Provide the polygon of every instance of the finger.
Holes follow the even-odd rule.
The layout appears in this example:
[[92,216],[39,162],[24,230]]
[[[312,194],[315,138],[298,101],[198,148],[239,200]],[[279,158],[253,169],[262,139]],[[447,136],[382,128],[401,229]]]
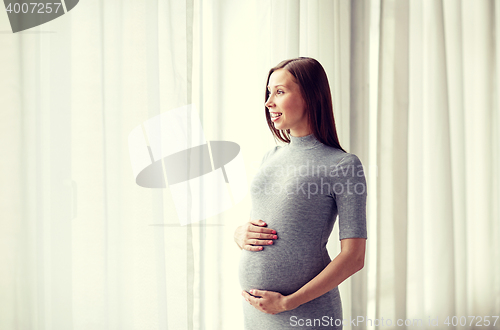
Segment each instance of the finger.
[[261,233],[272,234],[276,234],[276,230],[269,228],[267,228],[261,227],[252,223],[250,223],[248,227],[248,230],[252,232]]
[[267,240],[253,239],[249,239],[245,241],[245,244],[250,245],[272,245],[273,243],[273,241],[271,240]]
[[246,300],[248,301],[248,299],[250,295],[248,292],[244,291],[242,291],[241,295],[242,293],[242,295],[245,299]]
[[262,306],[262,302],[260,297],[256,297],[252,295],[247,293],[246,298],[249,303],[255,307],[258,307]]
[[249,238],[264,239],[276,239],[278,238],[277,235],[273,234],[271,234],[251,232],[246,236]]
[[255,246],[246,244],[246,245],[243,246],[243,249],[250,251],[262,251],[263,249],[263,247],[261,246]]
[[254,296],[263,297],[264,297],[264,296],[266,292],[267,291],[263,290],[251,289],[249,292]]
[[242,291],[242,295],[249,303],[253,305],[254,304],[259,305],[257,300],[256,300],[257,298],[253,296],[246,291]]
[[249,222],[257,226],[267,226],[267,225],[263,220],[259,219],[250,219],[250,221]]

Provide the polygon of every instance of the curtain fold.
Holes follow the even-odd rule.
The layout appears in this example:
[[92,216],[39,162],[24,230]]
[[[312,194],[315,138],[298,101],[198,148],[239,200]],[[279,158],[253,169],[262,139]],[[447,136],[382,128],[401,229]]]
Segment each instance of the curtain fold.
[[493,245],[498,238],[498,231],[494,233],[494,223],[491,219],[500,219],[493,214],[494,202],[492,198],[498,190],[498,186],[493,185],[492,132],[499,129],[493,126],[493,76],[490,71],[493,66],[493,22],[492,17],[494,2],[487,1],[477,3],[463,2],[462,9],[464,32],[463,38],[464,82],[464,99],[465,121],[467,125],[465,132],[465,146],[468,153],[465,161],[466,171],[466,185],[465,198],[467,202],[466,207],[467,253],[467,308],[470,312],[481,313],[494,313],[494,296],[489,294],[493,287],[495,273],[491,261],[494,254]]
[[378,108],[377,173],[377,260],[376,319],[384,318],[393,320],[405,318],[406,300],[405,284],[406,280],[406,262],[405,257],[407,248],[406,239],[407,223],[406,219],[407,209],[407,145],[408,115],[408,11],[409,1],[388,1],[380,2],[380,35],[378,97]]
[[463,44],[463,19],[461,11],[461,2],[443,1],[443,13],[445,41],[443,45],[446,49],[445,54],[448,111],[450,142],[450,168],[452,196],[453,231],[449,231],[453,236],[454,287],[455,301],[453,305],[455,315],[466,315],[467,310],[466,305],[467,301],[466,286],[467,261],[466,254],[466,230],[465,225],[466,221],[466,197],[464,193],[466,186],[466,170],[465,163],[466,155],[465,142],[466,135],[462,133],[467,128],[464,113],[464,97],[463,54],[462,50]]

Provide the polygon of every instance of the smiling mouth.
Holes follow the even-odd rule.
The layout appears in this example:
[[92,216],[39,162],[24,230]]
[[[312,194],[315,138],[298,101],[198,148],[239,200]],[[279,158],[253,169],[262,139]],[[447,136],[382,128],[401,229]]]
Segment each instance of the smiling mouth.
[[281,116],[283,114],[281,113],[271,113],[271,118],[276,118]]

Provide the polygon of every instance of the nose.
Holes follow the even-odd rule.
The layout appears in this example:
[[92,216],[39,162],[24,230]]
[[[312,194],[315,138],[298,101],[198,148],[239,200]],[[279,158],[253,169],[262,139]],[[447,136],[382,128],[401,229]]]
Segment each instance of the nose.
[[272,98],[270,95],[267,101],[266,100],[265,106],[268,108],[272,108],[270,107],[274,106],[274,104],[272,100]]

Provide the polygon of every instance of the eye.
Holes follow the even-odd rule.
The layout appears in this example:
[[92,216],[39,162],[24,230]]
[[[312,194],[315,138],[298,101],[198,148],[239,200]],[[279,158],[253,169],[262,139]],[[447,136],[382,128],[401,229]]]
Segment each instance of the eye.
[[284,91],[283,90],[279,90],[278,89],[277,94],[284,94]]

